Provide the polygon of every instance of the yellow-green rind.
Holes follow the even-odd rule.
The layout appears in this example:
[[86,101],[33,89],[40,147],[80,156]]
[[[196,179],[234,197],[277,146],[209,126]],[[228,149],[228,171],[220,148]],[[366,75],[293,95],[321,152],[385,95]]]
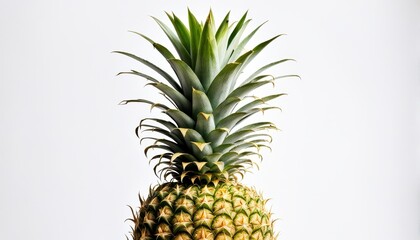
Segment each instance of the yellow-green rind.
[[225,183],[214,185],[188,185],[176,183],[164,183],[151,191],[148,198],[142,202],[140,208],[137,212],[133,212],[133,218],[131,219],[134,223],[132,234],[133,240],[157,239],[164,240],[180,239],[185,240],[244,239],[255,240],[272,240],[276,239],[273,228],[273,222],[271,218],[271,214],[266,208],[266,200],[253,189],[239,184]]

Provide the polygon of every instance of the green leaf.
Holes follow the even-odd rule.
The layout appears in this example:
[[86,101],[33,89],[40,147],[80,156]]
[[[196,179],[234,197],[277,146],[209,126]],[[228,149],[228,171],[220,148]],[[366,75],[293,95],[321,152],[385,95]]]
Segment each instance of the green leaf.
[[231,91],[229,90],[235,86],[238,74],[241,68],[241,64],[252,54],[252,50],[239,57],[236,62],[230,63],[223,68],[221,72],[217,75],[206,93],[211,101],[213,108],[215,108],[228,97]]
[[234,132],[231,133],[231,134],[245,130],[252,130],[256,131],[263,130],[267,130],[271,129],[273,130],[277,130],[277,129],[274,123],[270,122],[257,122],[255,123],[249,124],[242,127],[238,129]]
[[175,131],[179,131],[183,137],[186,143],[187,142],[205,142],[204,138],[203,137],[200,133],[195,130],[191,128],[178,128],[173,130]]
[[203,91],[204,89],[200,81],[197,76],[191,68],[184,62],[180,60],[176,59],[169,59],[168,61],[177,75],[182,87],[184,94],[185,95],[187,99],[191,100],[191,93],[193,89],[194,88]]
[[197,131],[191,128],[178,128],[173,131],[174,133],[176,132],[180,132],[183,137],[185,142],[189,148],[193,151],[194,155],[195,156],[199,159],[201,159],[204,155],[211,154],[212,150],[209,144],[204,139],[202,135]]
[[142,145],[142,141],[145,140],[154,140],[156,141],[152,144],[154,145],[158,145],[156,144],[161,143],[167,146],[171,149],[172,149],[171,152],[182,152],[183,150],[183,144],[181,145],[178,143],[171,141],[167,139],[161,139],[153,137],[145,137],[141,138],[140,142]]
[[244,130],[237,132],[234,133],[225,138],[223,144],[234,143],[238,141],[243,141],[248,140],[252,138],[259,137],[266,137],[270,140],[267,140],[267,142],[271,142],[272,139],[270,135],[265,133],[254,134],[252,134],[256,132],[256,130],[246,129],[248,130]]
[[216,39],[218,43],[221,39],[226,38],[225,36],[229,29],[229,22],[230,10],[226,15],[221,23],[218,28],[216,32]]
[[238,57],[235,61],[235,62],[242,63],[246,62],[249,57],[253,55],[252,54],[255,52],[252,50],[250,51],[248,51]]
[[[228,47],[225,54],[223,64],[225,64],[229,62],[230,60],[234,60],[234,58],[232,58],[232,56],[237,50],[239,55],[240,54],[242,53],[242,49],[237,49],[238,45],[239,42],[242,36],[242,35],[250,21],[251,20],[246,20],[242,25],[240,29],[238,29],[238,31],[235,36],[229,44],[228,42]],[[235,29],[237,26],[236,24]]]
[[192,117],[195,118],[196,118],[198,114],[202,112],[203,113],[209,114],[213,112],[212,106],[206,94],[203,92],[199,90],[193,89],[192,94]]
[[[178,162],[194,162],[198,161],[196,157],[191,154],[182,152],[176,152],[178,153],[174,153],[171,158],[171,162],[178,160]],[[180,160],[182,161],[179,161]]]
[[204,157],[203,160],[207,162],[212,163],[218,162],[220,158],[223,155],[220,153],[214,153],[210,154]]
[[129,71],[131,72],[120,72],[116,75],[119,76],[117,75],[129,74],[139,76],[148,80],[152,82],[159,82],[159,81],[152,77],[146,74],[138,72],[134,70]]
[[225,58],[228,43],[229,37],[229,18],[230,12],[228,12],[223,20],[219,26],[216,33],[216,38],[218,49],[217,48],[219,58],[218,61],[220,66],[223,66],[227,64],[226,62],[223,62]]
[[225,165],[229,166],[229,168],[225,168],[232,174],[233,173],[239,173],[239,171],[245,171],[245,167],[248,165],[253,165],[254,162],[250,159],[246,158],[245,159],[241,158],[233,158],[235,159],[230,159],[230,160],[225,162]]
[[191,102],[182,94],[178,91],[172,88],[165,84],[161,83],[150,83],[147,85],[151,85],[160,90],[174,102],[177,108],[186,113],[191,113]]
[[227,136],[223,142],[223,144],[226,144],[233,143],[239,140],[243,140],[243,138],[250,134],[255,132],[255,131],[251,129],[247,129],[245,130],[241,130],[243,131],[236,132]]
[[276,36],[257,45],[257,46],[253,48],[253,54],[243,63],[242,68],[245,68],[260,52],[268,45],[273,41],[284,34],[279,34],[281,35],[276,35]]
[[247,142],[244,142],[235,146],[235,147],[230,150],[230,151],[234,151],[238,152],[244,150],[244,149],[249,150],[247,149],[256,148],[254,149],[258,150],[260,149],[260,145],[251,141]]
[[213,171],[219,172],[220,173],[224,172],[225,165],[224,162],[220,161],[216,162],[207,164],[210,165],[210,169]]
[[220,129],[217,128],[215,129],[209,133],[207,137],[207,141],[210,142],[212,147],[215,148],[221,144],[222,144],[225,138],[228,134],[228,129],[223,129],[225,128]]
[[160,145],[155,144],[151,145],[145,148],[144,153],[147,158],[147,155],[148,151],[154,149],[158,149],[165,150],[169,152],[173,152],[173,149],[166,145]]
[[232,114],[231,114],[218,122],[216,128],[225,128],[230,130],[231,129],[240,121],[250,114],[251,113],[245,112],[237,112]]
[[243,106],[236,111],[240,112],[245,112],[252,108],[256,107],[260,105],[265,104],[269,101],[284,95],[288,95],[284,93],[281,94],[277,94],[271,95],[261,98],[256,98],[256,100],[252,101],[249,103]]
[[179,128],[193,128],[195,124],[194,120],[190,118],[190,116],[179,110],[175,109],[169,109],[164,112],[164,113],[168,115],[169,117],[173,119]]
[[239,97],[239,98],[243,97],[250,92],[264,85],[269,83],[273,83],[273,81],[271,80],[265,80],[263,81],[255,82],[251,82],[237,88],[232,92],[229,94],[228,98],[233,97]]
[[[266,148],[271,151],[271,149],[268,145],[269,143],[267,140],[263,139],[259,139],[259,141],[250,141],[239,144],[234,148],[231,149],[231,151],[241,151],[246,150],[255,149],[256,152],[258,152],[262,149],[260,148]],[[262,161],[262,156],[261,159]]]
[[231,143],[232,144],[222,144],[215,147],[213,149],[214,152],[223,153],[223,154],[226,153],[230,152],[230,151],[234,146],[235,148],[235,144]]
[[239,154],[235,152],[228,152],[226,153],[221,156],[219,161],[221,161],[225,163],[225,165],[229,165],[227,164],[226,163],[232,160],[237,158]]
[[155,160],[162,161],[162,159],[170,159],[172,155],[172,153],[170,153],[166,152],[168,153],[158,154],[156,155],[151,158],[150,157],[149,164],[151,163],[151,161]]
[[189,53],[182,43],[178,37],[168,26],[158,19],[154,17],[152,17],[158,24],[167,36],[175,48],[179,55],[181,59],[189,65],[191,64],[191,57]]
[[217,123],[221,120],[219,119],[221,119],[225,117],[231,113],[233,109],[242,99],[238,97],[231,97],[226,99],[221,103],[219,104],[213,112],[216,124]]
[[171,15],[167,13],[168,16],[172,23],[182,44],[187,51],[190,51],[190,33],[189,31],[182,21],[174,14]]
[[252,74],[245,80],[240,84],[242,85],[246,84],[251,81],[262,72],[272,67],[281,63],[283,63],[289,61],[296,61],[293,59],[283,59],[278,61],[270,63],[260,68]]
[[119,51],[114,51],[114,53],[118,53],[132,58],[138,61],[147,66],[159,74],[167,80],[169,84],[171,84],[176,90],[181,91],[181,88],[175,80],[167,73],[163,70],[152,63],[148,61],[133,54],[125,52]]
[[[181,139],[171,132],[170,132],[167,130],[165,130],[156,126],[152,126],[152,128],[143,130],[143,132],[148,132],[159,133],[173,140],[178,143],[178,144],[183,145],[183,141]],[[140,128],[139,125],[136,129],[136,133],[138,137],[140,137],[139,136],[138,132]]]
[[143,99],[134,99],[130,100],[124,100],[120,102],[120,105],[124,105],[128,103],[136,102],[139,103],[143,103],[150,104],[151,106],[151,110],[155,107],[159,108],[163,110],[167,110],[170,108],[165,105],[160,103],[155,103],[151,101]]
[[207,94],[207,95],[211,102],[214,110],[220,103],[226,99],[230,92],[227,90],[229,89],[231,85],[233,85],[236,80],[236,74],[238,71],[240,67],[240,63],[229,63],[229,64],[225,66],[221,72],[217,75],[212,83],[208,89]]
[[192,69],[195,69],[196,65],[198,52],[201,35],[202,29],[202,27],[190,10],[188,8],[188,17],[190,33],[190,44],[191,48],[190,51],[192,62],[191,60],[191,65],[190,65]]
[[236,59],[245,48],[246,45],[249,41],[255,34],[266,22],[264,22],[256,28],[249,34],[236,46],[234,51],[232,55],[229,57],[229,61],[232,61]]
[[[165,172],[167,172],[167,170],[171,164],[171,162],[166,160],[160,159],[158,163],[157,163],[153,169],[154,172],[156,176],[160,179],[162,179],[162,174]],[[158,171],[157,169],[161,166],[159,165],[164,165],[164,167]]]
[[215,125],[213,115],[211,114],[207,114],[202,112],[197,115],[196,128],[195,128],[205,139],[209,133],[215,129]]
[[176,124],[171,123],[173,122],[168,121],[158,118],[145,118],[140,121],[139,126],[141,127],[144,122],[147,121],[153,121],[158,123],[164,126],[170,131],[171,131],[176,128],[178,127],[174,125]]
[[274,78],[275,80],[278,79],[286,78],[295,77],[300,79],[302,78],[298,75],[281,75],[283,76],[278,76]]
[[161,55],[165,57],[165,59],[169,59],[174,58],[174,55],[164,46],[158,43],[157,43],[150,38],[140,33],[133,31],[129,31],[131,32],[138,35],[142,37],[152,44],[161,54]]
[[241,18],[230,35],[229,38],[228,42],[228,46],[231,45],[232,42],[235,38],[238,39],[240,38],[240,33],[244,30],[246,26],[245,21],[246,23],[246,17],[248,13],[248,10]]
[[210,144],[205,142],[191,142],[192,150],[194,154],[197,158],[201,159],[205,156],[213,153]]
[[216,128],[224,128],[231,129],[244,120],[254,114],[258,112],[264,111],[266,109],[262,109],[254,108],[246,112],[237,112],[233,113],[221,120],[217,123]]
[[217,73],[219,71],[219,67],[217,53],[217,43],[215,38],[214,29],[214,22],[213,17],[211,12],[210,12],[204,25],[197,54],[196,64],[195,67],[195,71],[202,84],[204,89],[208,89],[214,77]]

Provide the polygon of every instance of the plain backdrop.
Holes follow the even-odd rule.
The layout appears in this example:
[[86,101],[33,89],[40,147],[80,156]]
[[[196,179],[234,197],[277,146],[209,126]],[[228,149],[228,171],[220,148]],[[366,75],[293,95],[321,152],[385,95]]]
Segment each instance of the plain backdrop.
[[149,43],[127,31],[139,31],[165,44],[167,40],[150,16],[156,16],[168,23],[164,11],[174,12],[185,20],[188,6],[202,20],[211,7],[218,22],[229,9],[233,19],[237,19],[248,9],[252,27],[268,20],[249,47],[258,42],[280,33],[288,34],[273,42],[256,60],[255,67],[283,58],[295,58],[297,62],[284,64],[272,70],[276,74],[300,74],[303,80],[290,79],[277,82],[275,91],[289,93],[274,103],[282,107],[282,112],[272,112],[262,116],[275,122],[283,130],[273,132],[272,152],[265,151],[260,170],[246,176],[242,182],[259,190],[270,200],[280,240],[420,240],[420,180],[419,173],[420,145],[420,2],[413,0],[375,0],[335,1],[331,0],[261,1],[238,0],[228,1],[143,1],[55,0],[9,1],[1,0],[0,5],[0,239],[27,240],[124,239],[129,230],[129,223],[123,221],[131,215],[127,205],[138,206],[137,193],[147,196],[149,186],[159,183],[133,131],[140,119],[149,115],[149,107],[142,105],[118,106],[120,100],[140,97],[157,99],[159,95],[143,87],[146,82],[134,77],[115,77],[116,73],[132,69],[145,70],[143,66],[125,57],[110,53],[114,50],[130,51],[169,69],[167,64]]

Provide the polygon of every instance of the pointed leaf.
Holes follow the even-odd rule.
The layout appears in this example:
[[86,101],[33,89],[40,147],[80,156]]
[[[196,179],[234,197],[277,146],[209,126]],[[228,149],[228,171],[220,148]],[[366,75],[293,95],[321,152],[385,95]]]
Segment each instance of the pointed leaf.
[[226,15],[223,20],[220,24],[216,32],[216,40],[219,42],[222,38],[226,38],[226,33],[228,32],[229,26],[229,22],[230,10]]
[[253,48],[253,54],[243,63],[242,68],[245,68],[260,52],[268,45],[273,41],[284,34],[279,34],[281,35],[278,35],[257,45],[257,46]]
[[[180,162],[186,162],[186,161],[190,162],[194,162],[199,161],[195,158],[196,157],[188,153],[176,152],[178,153],[174,153],[171,158],[170,161],[173,162],[177,160]],[[181,161],[178,159],[180,158],[182,157],[184,159]]]
[[169,152],[172,152],[172,150],[169,146],[163,145],[151,145],[147,147],[146,147],[144,151],[145,156],[147,157],[147,154],[149,150],[154,149],[160,149],[165,150]]
[[156,128],[147,129],[142,132],[156,132],[168,137],[176,142],[181,145],[183,144],[183,141],[178,137],[172,133],[168,131],[161,128],[155,127]]
[[216,162],[212,163],[218,168],[216,169],[220,172],[223,172],[224,170],[225,163],[221,161]]
[[195,142],[191,141],[191,144],[194,155],[201,159],[205,156],[213,153],[212,150],[211,145],[210,147],[209,143],[203,142]]
[[248,15],[248,10],[241,18],[230,35],[229,38],[228,44],[229,46],[236,37],[238,40],[239,33],[245,29],[244,22],[245,24],[247,13]]
[[214,163],[218,161],[219,161],[219,160],[222,155],[223,154],[217,153],[212,153],[214,154],[210,154],[204,157],[203,160],[205,160],[205,161],[210,163]]
[[189,117],[188,115],[181,111],[176,109],[169,109],[164,112],[166,114],[174,120],[178,127],[189,128],[193,128],[195,124],[194,120]]
[[230,92],[228,90],[234,83],[236,80],[236,73],[238,72],[240,64],[238,63],[230,63],[224,67],[222,71],[218,74],[208,89],[207,94],[207,95],[211,102],[214,110],[222,101],[224,101]]
[[232,159],[236,159],[237,158],[239,154],[235,152],[230,152],[223,154],[219,161],[221,161],[225,163],[225,165],[229,165],[227,164],[226,163],[228,162],[232,160]]
[[215,78],[208,90],[207,93],[208,96],[211,101],[213,108],[215,108],[228,97],[231,91],[229,90],[235,86],[237,79],[239,70],[241,69],[241,65],[244,60],[245,62],[248,57],[252,55],[252,51],[249,51],[241,56],[241,57],[237,59],[237,62],[231,63],[225,66]]
[[152,63],[148,61],[133,54],[125,52],[119,51],[114,51],[114,53],[118,53],[132,58],[138,61],[152,69],[166,79],[170,85],[171,84],[176,90],[180,91],[181,89],[181,88],[175,80],[167,73],[163,70]]
[[201,172],[203,168],[206,164],[206,162],[194,162],[194,163],[197,167],[198,171],[200,171]]
[[195,71],[202,84],[204,89],[208,89],[214,77],[219,70],[217,51],[217,45],[215,37],[213,28],[214,22],[211,12],[210,12],[204,25],[197,54],[196,64],[195,67]]
[[120,72],[116,75],[129,74],[139,76],[144,78],[150,81],[155,82],[159,82],[159,81],[152,77],[146,74],[138,72],[134,70],[129,71],[131,72]]
[[216,38],[218,49],[217,48],[219,58],[218,61],[220,66],[223,66],[227,64],[226,62],[223,62],[225,58],[229,37],[229,18],[230,12],[228,12],[218,28],[217,32],[216,33]]
[[234,146],[235,148],[235,144],[231,143],[229,144],[224,144],[218,145],[218,146],[213,148],[213,151],[216,153],[221,153],[225,154],[229,152],[230,152],[230,151]]
[[246,45],[249,41],[255,34],[266,22],[265,22],[261,24],[256,28],[249,34],[235,47],[235,51],[233,53],[230,57],[229,60],[232,61],[236,59],[245,48]]
[[192,92],[192,114],[193,118],[196,118],[198,114],[202,112],[203,113],[211,114],[213,111],[213,109],[208,97],[205,93],[199,90],[193,89]]
[[217,107],[213,112],[214,117],[215,119],[216,124],[217,123],[223,118],[230,114],[234,108],[242,99],[238,97],[230,97],[226,99],[221,103]]
[[142,103],[146,103],[151,105],[151,110],[155,107],[156,107],[163,110],[167,110],[170,108],[165,105],[160,103],[155,103],[151,101],[143,99],[134,99],[130,100],[124,100],[120,102],[120,105],[123,105],[134,102]]
[[182,135],[186,142],[196,141],[197,142],[203,142],[204,140],[203,136],[198,132],[194,129],[188,128],[178,128],[173,131],[178,130]]
[[220,128],[216,128],[216,129],[210,132],[207,137],[207,141],[209,141],[210,142],[212,147],[214,148],[218,146],[223,143],[224,140],[227,135],[229,130],[225,128],[219,129]]
[[215,125],[214,118],[212,114],[207,114],[202,112],[197,115],[196,128],[196,130],[205,138],[207,137],[209,133],[215,129]]
[[157,43],[150,38],[140,33],[133,31],[129,31],[131,32],[138,35],[142,37],[152,44],[161,54],[165,59],[169,59],[174,58],[174,55],[164,46],[158,43]]
[[178,37],[168,26],[158,19],[154,17],[152,17],[158,24],[167,36],[175,48],[179,55],[181,59],[189,65],[190,65],[191,61],[191,57],[189,53],[182,43]]
[[191,113],[191,104],[189,100],[183,95],[181,93],[165,84],[161,83],[152,83],[148,84],[151,85],[160,90],[167,96],[175,103],[177,108],[186,113]]
[[164,126],[170,131],[171,131],[178,126],[175,126],[172,122],[168,121],[158,118],[145,118],[141,120],[139,126],[141,127],[144,121],[154,121]]
[[204,89],[200,81],[197,76],[191,68],[184,62],[180,60],[176,59],[169,59],[168,61],[177,75],[184,93],[187,99],[191,99],[191,93],[193,88],[203,91]]
[[246,20],[242,25],[233,39],[232,42],[228,43],[228,47],[225,54],[223,64],[226,64],[230,62],[228,61],[232,61],[235,59],[233,58],[232,57],[234,53],[235,55],[237,50],[240,55],[242,53],[242,49],[237,49],[238,45],[239,42],[242,36],[242,35],[250,21],[251,20]]
[[179,39],[184,47],[189,53],[190,50],[190,35],[189,31],[182,21],[174,14],[171,15],[167,14],[172,23],[177,34]]
[[264,71],[272,67],[281,63],[283,63],[289,61],[296,61],[293,59],[283,59],[278,61],[270,63],[260,68],[252,74],[245,80],[240,84],[243,85],[251,81],[257,76]]
[[193,145],[197,147],[200,151],[204,151],[204,150],[209,144],[210,143],[202,142],[191,142]]
[[235,126],[240,122],[246,118],[259,111],[261,111],[258,109],[251,109],[250,111],[246,112],[237,112],[230,115],[219,121],[219,122],[216,127],[217,128],[224,128],[231,129]]
[[241,140],[248,135],[255,132],[255,131],[251,129],[247,129],[247,130],[238,131],[226,137],[223,143],[223,144],[232,143],[237,142],[235,141]]
[[269,83],[273,83],[273,81],[271,80],[266,80],[262,81],[256,82],[251,82],[237,88],[232,92],[229,94],[228,98],[233,97],[242,97],[260,87]]
[[240,131],[248,129],[260,130],[265,129],[277,129],[274,123],[270,122],[258,122],[254,123],[244,126],[237,130],[238,131]]
[[192,69],[196,69],[196,65],[198,52],[202,28],[200,24],[188,8],[188,16],[190,35],[190,44],[191,48],[190,51],[192,62],[191,60],[191,65],[190,65]]
[[260,105],[265,104],[269,101],[284,95],[288,95],[284,93],[280,94],[276,94],[267,96],[262,98],[258,98],[255,100],[243,106],[236,111],[240,112],[244,112],[247,111],[252,108],[256,107]]

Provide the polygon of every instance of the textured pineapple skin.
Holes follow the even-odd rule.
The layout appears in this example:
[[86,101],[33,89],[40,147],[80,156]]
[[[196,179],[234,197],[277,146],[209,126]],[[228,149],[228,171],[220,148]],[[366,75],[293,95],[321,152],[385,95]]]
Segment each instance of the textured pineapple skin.
[[151,191],[147,199],[141,203],[139,211],[133,214],[133,218],[134,226],[132,234],[133,240],[155,239],[174,240],[215,240],[241,239],[270,240],[276,239],[273,230],[273,222],[271,219],[271,213],[267,211],[265,206],[267,201],[253,189],[239,184],[227,183],[220,183],[215,185],[185,185],[178,183],[165,183]]

